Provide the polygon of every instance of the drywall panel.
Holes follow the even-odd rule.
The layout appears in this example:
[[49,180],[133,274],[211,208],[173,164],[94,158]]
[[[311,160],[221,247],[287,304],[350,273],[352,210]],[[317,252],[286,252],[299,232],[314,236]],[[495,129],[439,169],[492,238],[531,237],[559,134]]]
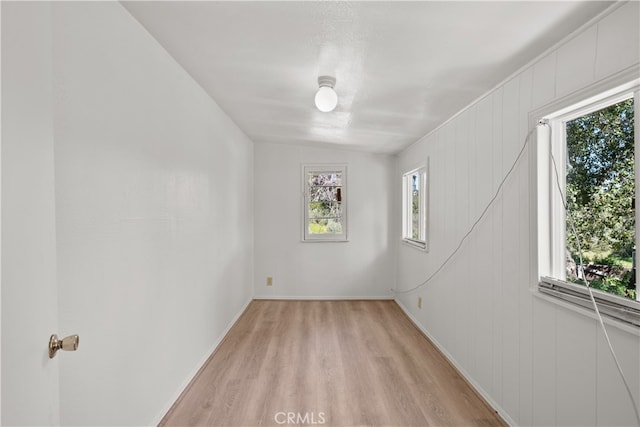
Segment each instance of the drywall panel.
[[[504,417],[518,425],[633,425],[632,406],[614,371],[594,320],[588,316],[542,299],[536,292],[535,235],[537,217],[530,215],[535,196],[531,156],[536,154],[534,138],[530,138],[519,162],[513,164],[528,135],[530,114],[535,108],[561,100],[568,95],[595,83],[594,65],[604,49],[612,56],[616,38],[637,38],[640,16],[633,12],[638,5],[616,4],[608,13],[545,54],[434,132],[398,155],[397,170],[403,170],[412,162],[416,153],[428,153],[432,165],[430,180],[437,188],[432,189],[430,202],[433,213],[428,227],[436,231],[428,253],[417,253],[399,245],[397,265],[397,286],[399,290],[412,288],[438,268],[457,246],[464,235],[469,234],[461,249],[428,285],[413,292],[396,296],[403,305],[442,346],[460,368],[471,376],[471,380]],[[636,394],[640,377],[640,336],[613,324],[615,343],[624,354],[624,365]],[[512,166],[513,172],[475,230],[470,230],[480,208],[484,208]],[[638,59],[615,61],[607,76],[632,66],[638,67]],[[419,310],[415,301],[421,295],[429,311]]]
[[[445,169],[445,181],[447,189],[447,193],[443,202],[442,200],[434,201],[434,203],[445,203],[445,208],[447,213],[444,225],[446,238],[443,242],[443,246],[438,250],[433,253],[442,251],[448,256],[456,247],[455,241],[459,238],[458,231],[461,228],[455,220],[458,214],[455,210],[456,204],[456,196],[455,189],[457,185],[457,173],[456,175],[457,161],[455,147],[455,129],[453,124],[447,124],[442,131],[442,135],[445,146],[445,163],[447,166]],[[437,162],[442,160],[434,158],[432,161]],[[435,226],[441,226],[441,224],[435,224]]]
[[[631,426],[637,423],[633,409],[630,404],[632,397],[629,396],[616,365],[602,330],[597,329],[597,351],[596,355],[598,367],[596,381],[598,385],[596,392],[596,407],[597,425],[621,426]],[[640,375],[637,368],[640,363],[640,345],[628,339],[625,333],[615,328],[608,327],[607,332],[634,399],[640,403]],[[617,396],[612,400],[610,396]]]
[[531,405],[533,410],[532,425],[545,426],[551,426],[556,425],[556,417],[557,401],[556,396],[557,366],[556,362],[557,334],[555,326],[557,322],[556,316],[557,308],[553,304],[535,297],[532,301],[533,307],[533,315],[536,321],[532,339],[533,380],[532,385],[532,398]]
[[478,106],[476,105],[469,109],[469,113],[467,130],[468,134],[468,162],[467,166],[468,170],[468,174],[467,178],[468,184],[469,207],[468,216],[468,223],[470,224],[479,216],[481,207],[477,190],[477,185],[480,175],[484,175],[478,162],[480,147],[481,142],[477,138],[479,128],[477,119],[478,111]]
[[472,284],[469,274],[470,252],[470,247],[468,244],[463,247],[459,253],[459,258],[461,263],[460,268],[455,271],[453,280],[448,283],[454,283],[459,284],[451,289],[458,303],[454,309],[453,313],[452,325],[454,328],[452,335],[454,343],[452,354],[465,366],[471,366],[471,356],[470,351],[472,326],[466,321],[470,315],[473,294],[470,288]]
[[470,201],[468,177],[469,173],[469,147],[468,136],[470,124],[469,117],[469,109],[463,113],[461,120],[455,122],[453,128],[453,139],[451,144],[453,148],[453,152],[456,160],[454,169],[455,179],[450,181],[453,185],[451,196],[453,196],[455,203],[454,207],[455,217],[455,235],[461,237],[468,228],[469,220]]
[[518,198],[519,188],[517,179],[512,179],[505,183],[503,195],[502,224],[502,243],[503,263],[501,271],[503,287],[501,297],[497,302],[502,306],[501,313],[502,345],[502,376],[503,408],[517,420],[519,409],[519,321],[518,286],[519,282],[518,269],[519,224],[518,209]]
[[[446,236],[444,227],[432,227],[431,224],[444,224],[446,220],[446,210],[443,203],[434,203],[435,200],[443,200],[448,192],[447,184],[444,178],[444,170],[442,162],[434,162],[431,158],[442,158],[443,154],[446,150],[446,146],[441,137],[441,133],[434,134],[434,142],[431,148],[431,157],[429,161],[429,170],[428,177],[429,197],[427,201],[427,211],[428,215],[427,222],[427,238],[429,247],[441,247],[446,240]],[[437,263],[439,260],[433,259],[426,262],[430,264]],[[418,256],[417,261],[419,264],[422,257],[415,253],[413,255]]]
[[[519,167],[513,181],[518,180],[518,210],[516,214],[519,220],[518,233],[518,246],[516,250],[518,257],[517,290],[519,294],[517,303],[519,328],[518,334],[519,392],[519,419],[521,425],[532,425],[532,390],[533,350],[532,346],[533,324],[533,308],[529,285],[531,276],[530,269],[531,226],[529,190],[531,186],[529,168]],[[519,129],[520,149],[524,149],[520,161],[521,165],[530,165],[530,155],[536,152],[532,143],[536,135],[530,132],[528,121],[528,113],[533,105],[532,89],[533,85],[533,70],[531,66],[520,74],[519,121]]]
[[640,56],[640,27],[637,22],[640,15],[640,2],[630,1],[599,22],[597,27],[598,33],[595,68],[596,78],[603,78],[619,70],[624,69],[639,62]]
[[492,178],[493,172],[491,168],[492,156],[492,134],[493,106],[491,97],[486,97],[477,104],[475,135],[476,139],[475,144],[477,152],[475,161],[477,165],[473,191],[476,196],[476,208],[472,216],[472,220],[476,219],[493,196],[495,191],[492,187]]
[[504,158],[503,145],[503,107],[504,87],[501,86],[489,95],[491,97],[493,106],[492,129],[491,143],[492,155],[491,169],[492,173],[492,183],[491,188],[495,193],[504,177],[503,168]]
[[520,94],[520,81],[517,76],[504,85],[502,109],[502,118],[500,128],[502,131],[502,146],[501,151],[503,156],[502,161],[502,168],[499,174],[500,177],[504,177],[511,166],[514,162],[522,146],[522,142],[519,136],[519,116]]
[[[451,144],[456,161],[454,168],[455,178],[451,183],[453,184],[450,195],[454,200],[454,234],[457,240],[461,238],[468,227],[470,202],[468,177],[469,173],[469,154],[468,131],[470,124],[468,119],[470,111],[465,111],[463,115],[464,119],[453,124],[453,140]],[[459,268],[455,270],[452,283],[458,283],[450,290],[459,303],[454,307],[452,323],[454,328],[452,353],[459,361],[467,366],[470,362],[469,356],[470,328],[466,320],[469,311],[470,295],[469,288],[470,284],[469,275],[469,246],[464,244],[459,253]]]
[[[492,256],[490,263],[492,267],[491,275],[486,282],[486,286],[491,289],[492,296],[495,300],[492,311],[485,314],[493,318],[493,346],[495,350],[494,354],[491,389],[493,398],[502,403],[503,389],[502,375],[503,335],[503,312],[504,308],[503,291],[503,274],[502,270],[504,261],[503,250],[503,202],[504,198],[503,194],[498,194],[494,202],[488,210],[488,219],[492,224],[492,239],[488,242]],[[503,178],[502,172],[503,164],[503,135],[502,122],[504,89],[502,87],[492,94],[493,102],[492,152],[493,152],[492,171],[492,191],[497,191]]]
[[557,52],[556,83],[557,96],[562,96],[581,88],[594,81],[594,67],[596,55],[597,25],[593,25],[559,48]]
[[487,345],[487,343],[492,343],[494,333],[492,316],[486,316],[477,314],[483,312],[482,307],[488,307],[491,313],[496,300],[491,291],[487,292],[480,285],[480,281],[474,277],[490,277],[492,269],[491,264],[491,252],[482,248],[483,244],[491,239],[492,231],[492,225],[489,221],[484,221],[479,224],[478,233],[478,239],[473,239],[476,245],[475,252],[477,256],[473,257],[476,261],[477,268],[474,272],[473,286],[476,290],[473,302],[476,312],[475,317],[474,328],[472,358],[475,364],[475,377],[479,383],[488,389],[491,387],[493,375],[493,361],[494,357],[493,350],[493,345]]
[[562,426],[573,426],[577,425],[586,426],[596,425],[596,389],[597,366],[596,362],[597,350],[595,341],[596,335],[596,322],[590,319],[586,320],[582,315],[569,311],[559,310],[557,314],[556,333],[556,378],[556,398],[557,402],[556,413],[556,424]]
[[[519,252],[518,254],[520,219],[518,213],[519,189],[517,175],[513,175],[513,179],[505,181],[502,194],[503,201],[502,218],[502,238],[503,258],[502,279],[503,285],[502,298],[499,300],[503,307],[502,314],[503,343],[502,366],[502,384],[504,409],[516,419],[519,413],[519,339],[518,270]],[[504,85],[502,129],[503,133],[503,177],[507,173],[521,149],[522,143],[519,136],[518,120],[520,97],[520,75]]]
[[58,240],[58,279],[60,286],[60,329],[80,334],[82,342],[80,352],[61,360],[61,423],[67,425],[155,425],[221,337],[228,326],[252,296],[253,236],[253,145],[216,104],[118,2],[71,2],[53,4],[53,46],[54,50],[56,205]]
[[[393,268],[395,256],[395,241],[390,240],[397,234],[391,231],[393,210],[392,189],[395,166],[391,156],[331,149],[299,147],[292,145],[264,143],[255,146],[255,269],[254,284],[256,297],[321,298],[367,298],[390,297],[394,281]],[[302,164],[331,164],[347,164],[348,242],[302,242]],[[266,286],[268,276],[273,278],[272,286]]]
[[533,66],[533,102],[535,108],[546,104],[555,98],[556,78],[556,71],[557,53],[554,51],[542,58]]

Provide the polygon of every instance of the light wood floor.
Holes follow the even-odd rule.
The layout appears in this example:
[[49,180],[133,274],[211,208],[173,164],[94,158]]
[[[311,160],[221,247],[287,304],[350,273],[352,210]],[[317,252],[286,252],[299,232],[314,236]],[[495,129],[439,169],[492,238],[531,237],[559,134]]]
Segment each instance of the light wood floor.
[[166,426],[267,426],[287,425],[287,413],[292,412],[297,425],[349,426],[504,426],[503,422],[477,395],[438,351],[411,322],[394,301],[256,301],[252,302],[189,387],[160,424]]

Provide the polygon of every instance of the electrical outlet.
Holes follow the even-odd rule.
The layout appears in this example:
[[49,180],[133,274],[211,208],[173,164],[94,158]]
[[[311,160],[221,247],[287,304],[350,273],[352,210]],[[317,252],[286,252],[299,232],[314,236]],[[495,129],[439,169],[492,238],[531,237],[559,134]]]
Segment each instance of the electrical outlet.
[[272,286],[273,284],[273,278],[269,276],[268,278],[267,276],[266,282],[266,286]]
[[422,297],[418,297],[418,308],[421,309],[422,307]]

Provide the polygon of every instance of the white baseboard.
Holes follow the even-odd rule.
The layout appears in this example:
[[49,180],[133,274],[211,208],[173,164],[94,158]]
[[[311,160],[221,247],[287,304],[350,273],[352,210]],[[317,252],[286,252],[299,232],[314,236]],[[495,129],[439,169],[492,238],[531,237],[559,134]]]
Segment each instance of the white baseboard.
[[243,306],[230,322],[222,333],[209,349],[205,353],[201,360],[196,365],[174,394],[164,406],[160,412],[149,425],[157,426],[175,403],[211,356],[243,313],[244,313],[248,306],[252,302],[253,298],[252,296]]
[[517,426],[517,424],[502,408],[473,378],[432,335],[412,314],[401,301],[396,298],[396,302],[413,323],[438,349],[456,369],[475,390],[498,414],[509,426]]
[[254,296],[254,300],[392,300],[395,298],[389,295],[377,296],[370,296],[372,295],[364,296],[289,296],[280,296],[275,295],[271,296]]

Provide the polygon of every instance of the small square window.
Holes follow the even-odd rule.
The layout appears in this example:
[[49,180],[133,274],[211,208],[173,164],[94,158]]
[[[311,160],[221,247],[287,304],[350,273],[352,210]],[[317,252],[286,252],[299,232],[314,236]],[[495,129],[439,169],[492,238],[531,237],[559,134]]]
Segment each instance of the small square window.
[[408,172],[403,175],[403,241],[414,246],[426,250],[427,246],[427,169],[425,165]]
[[347,226],[346,165],[304,165],[303,170],[304,201],[303,212],[303,241],[347,241]]

